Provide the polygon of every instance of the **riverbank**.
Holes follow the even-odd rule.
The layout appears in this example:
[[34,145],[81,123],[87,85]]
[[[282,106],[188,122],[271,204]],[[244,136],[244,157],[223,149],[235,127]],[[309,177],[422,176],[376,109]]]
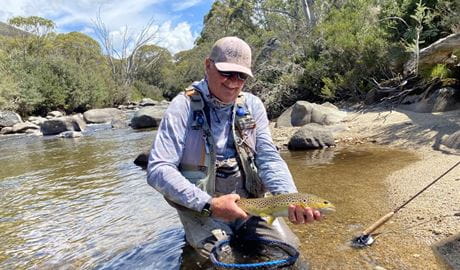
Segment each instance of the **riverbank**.
[[[337,145],[345,147],[350,144],[377,144],[413,152],[418,156],[419,160],[397,171],[391,173],[385,180],[388,184],[389,198],[390,203],[394,208],[389,211],[397,208],[460,160],[460,151],[447,148],[440,143],[448,135],[460,130],[460,110],[441,113],[418,113],[401,110],[389,110],[382,108],[371,108],[347,107],[342,109],[348,112],[344,122],[348,129],[335,134]],[[457,167],[409,204],[390,220],[399,223],[403,228],[407,228],[407,233],[412,234],[424,244],[431,245],[450,236],[460,233],[460,167]],[[287,143],[286,138],[290,138],[297,128],[280,129],[272,128],[276,144],[281,147]]]

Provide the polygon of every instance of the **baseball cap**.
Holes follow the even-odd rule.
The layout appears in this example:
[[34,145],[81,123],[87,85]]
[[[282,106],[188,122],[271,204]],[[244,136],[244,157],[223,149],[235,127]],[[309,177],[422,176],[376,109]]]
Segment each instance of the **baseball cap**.
[[219,71],[230,72],[240,72],[248,75],[253,77],[251,69],[251,49],[247,43],[241,39],[237,37],[225,37],[216,41],[211,50],[210,58],[214,63],[216,67]]

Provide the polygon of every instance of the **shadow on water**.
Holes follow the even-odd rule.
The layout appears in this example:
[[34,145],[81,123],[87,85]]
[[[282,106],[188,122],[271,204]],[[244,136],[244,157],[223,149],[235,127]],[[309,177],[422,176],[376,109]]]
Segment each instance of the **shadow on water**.
[[[190,255],[184,247],[183,231],[175,211],[146,183],[145,172],[133,164],[135,157],[151,144],[155,133],[151,131],[136,132],[129,129],[114,130],[99,125],[90,127],[84,137],[75,139],[64,139],[53,137],[14,137],[0,138],[0,240],[0,269],[179,269],[183,255]],[[348,149],[329,149],[320,151],[283,153],[300,191],[317,194],[334,202],[338,210],[323,221],[307,226],[291,226],[301,240],[301,253],[307,258],[313,269],[372,269],[378,265],[388,269],[444,269],[437,265],[430,248],[421,244],[404,233],[404,229],[391,222],[385,225],[384,232],[372,247],[361,250],[352,249],[347,243],[363,229],[401,202],[389,202],[390,191],[385,184],[385,177],[417,159],[409,153],[387,148],[368,147]],[[181,269],[193,269],[193,263],[185,264]]]

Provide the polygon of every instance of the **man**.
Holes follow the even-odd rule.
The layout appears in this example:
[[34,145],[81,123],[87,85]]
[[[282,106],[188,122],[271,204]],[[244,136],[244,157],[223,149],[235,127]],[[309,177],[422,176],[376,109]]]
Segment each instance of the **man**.
[[[276,194],[297,192],[292,177],[286,164],[281,158],[271,138],[266,111],[260,99],[248,92],[241,92],[247,78],[253,76],[251,69],[251,50],[248,44],[236,37],[224,37],[216,42],[212,48],[210,56],[205,59],[205,79],[194,83],[184,92],[174,98],[166,111],[160,126],[150,154],[148,168],[148,183],[165,196],[166,200],[176,208],[184,228],[187,242],[199,252],[203,257],[207,257],[215,242],[226,235],[261,236],[274,239],[282,239],[278,232],[261,218],[249,216],[235,204],[242,197],[261,197],[266,192]],[[313,209],[292,205],[289,209],[289,220],[295,224],[305,224],[320,219],[320,212]]]

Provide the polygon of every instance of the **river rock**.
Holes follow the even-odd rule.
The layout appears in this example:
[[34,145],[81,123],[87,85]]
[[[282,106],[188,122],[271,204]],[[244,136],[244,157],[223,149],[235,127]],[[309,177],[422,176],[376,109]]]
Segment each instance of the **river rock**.
[[284,112],[281,115],[277,120],[276,127],[288,127],[303,126],[310,123],[315,123],[323,125],[330,125],[338,123],[342,121],[345,117],[346,113],[339,110],[332,104],[328,103],[321,105],[304,101],[297,101],[294,105],[289,108]]
[[54,135],[59,134],[66,131],[82,131],[85,129],[86,125],[81,116],[82,115],[75,115],[71,116],[65,116],[48,120],[42,123],[41,128],[43,135]]
[[62,138],[75,138],[82,137],[82,133],[77,131],[67,131],[60,133],[58,136]]
[[146,169],[148,164],[148,160],[150,153],[150,148],[149,150],[145,150],[145,151],[138,155],[134,161],[134,164],[144,169]]
[[128,117],[124,114],[122,115],[118,115],[111,120],[111,124],[112,128],[116,129],[127,128],[129,125],[127,118]]
[[62,112],[58,111],[52,111],[48,113],[46,118],[48,119],[53,118],[65,116],[64,115]]
[[116,108],[104,108],[102,109],[92,109],[87,111],[83,113],[84,120],[88,123],[110,123],[113,119],[124,113],[122,111]]
[[36,125],[40,125],[39,126],[44,122],[48,120],[47,119],[43,117],[37,116],[30,116],[28,119],[28,121]]
[[3,127],[2,129],[1,127],[0,134],[4,135],[13,133],[13,127]]
[[323,148],[335,145],[334,137],[331,131],[325,128],[318,124],[312,123],[302,127],[297,131],[296,131],[289,141],[288,146],[289,150],[297,150],[316,149]]
[[148,128],[157,127],[159,124],[161,120],[166,109],[166,107],[164,106],[147,106],[135,112],[134,116],[132,117],[130,125],[134,129]]
[[0,128],[5,127],[11,127],[16,124],[18,123],[22,123],[23,122],[21,117],[16,113],[12,111],[0,111]]
[[153,106],[158,104],[158,101],[155,101],[149,98],[143,98],[139,104],[139,106],[143,106],[141,107],[148,106]]
[[[40,126],[37,125],[27,121],[26,122],[20,123],[15,124],[12,128],[13,128],[13,133],[31,133],[35,132],[33,130],[40,130]],[[32,131],[27,132],[28,130],[32,130]]]

